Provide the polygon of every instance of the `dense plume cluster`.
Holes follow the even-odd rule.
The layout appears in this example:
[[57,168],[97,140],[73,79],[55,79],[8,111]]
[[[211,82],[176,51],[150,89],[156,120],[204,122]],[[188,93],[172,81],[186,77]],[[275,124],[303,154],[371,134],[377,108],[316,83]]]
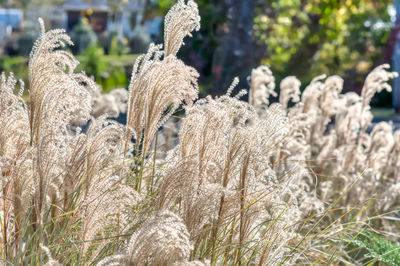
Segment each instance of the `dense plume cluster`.
[[[372,116],[369,104],[374,94],[383,90],[391,90],[388,81],[398,75],[388,71],[389,65],[382,65],[374,69],[367,77],[360,97],[352,92],[340,94],[343,88],[343,81],[340,77],[334,76],[329,77],[321,76],[314,79],[306,88],[301,97],[301,101],[297,102],[299,94],[292,98],[292,107],[286,108],[291,127],[290,132],[281,146],[276,152],[281,156],[285,156],[285,161],[296,161],[315,176],[315,180],[311,180],[310,184],[318,198],[324,202],[337,204],[348,210],[369,204],[373,206],[358,215],[357,220],[362,221],[368,217],[399,209],[400,203],[397,190],[400,179],[398,168],[400,158],[397,153],[399,143],[398,139],[399,131],[393,132],[392,124],[387,122],[379,122],[369,134],[366,129],[371,128]],[[286,90],[298,91],[297,85],[294,81],[291,86],[281,86],[281,95],[287,95]],[[380,229],[392,231],[396,223],[383,220]],[[290,165],[282,162],[279,171],[290,171]],[[283,106],[287,106],[285,102],[281,102]]]
[[[279,103],[270,103],[270,96],[277,96],[273,74],[266,65],[253,70],[249,79],[249,103],[239,99],[247,92],[242,90],[235,96],[230,95],[239,80],[234,80],[226,95],[215,98],[210,96],[198,100],[198,74],[194,68],[186,65],[176,56],[186,36],[199,29],[200,19],[195,1],[179,0],[165,18],[165,45],[151,44],[147,52],[135,61],[128,92],[121,88],[103,96],[96,84],[83,73],[74,73],[78,63],[69,51],[62,48],[73,43],[63,30],[46,31],[41,20],[42,31],[30,55],[28,94],[24,93],[24,84],[18,83],[12,74],[0,76],[0,231],[0,256],[14,265],[30,264],[35,265],[256,265],[359,263],[347,254],[347,239],[366,226],[398,233],[398,217],[384,215],[400,208],[400,131],[393,132],[392,124],[384,122],[373,127],[370,133],[372,117],[369,103],[376,92],[390,89],[388,82],[397,75],[387,70],[387,65],[377,67],[367,77],[361,96],[351,92],[342,95],[343,81],[339,76],[318,76],[300,93],[300,80],[290,75],[280,83]],[[127,125],[122,125],[110,119],[121,112],[127,112]],[[180,107],[185,113],[182,118],[171,117]]]
[[[121,198],[115,195],[129,194],[133,196],[136,192],[119,176],[127,175],[130,168],[128,161],[131,157],[123,155],[125,147],[125,127],[100,116],[96,120],[91,115],[91,95],[96,89],[95,83],[82,73],[77,74],[73,72],[78,63],[69,52],[58,49],[72,43],[63,30],[44,31],[43,21],[40,21],[42,32],[31,53],[29,65],[30,83],[28,104],[23,98],[23,83],[17,95],[13,94],[17,83],[13,76],[2,74],[0,81],[0,104],[1,142],[0,163],[1,185],[1,217],[5,231],[1,234],[0,249],[2,258],[12,258],[15,264],[36,264],[42,259],[41,250],[45,247],[56,232],[60,230],[67,230],[80,224],[79,235],[72,235],[60,241],[86,240],[100,234],[104,227],[98,226],[115,214],[126,215],[126,206],[117,201],[131,201],[132,196]],[[86,132],[73,125],[77,120],[89,124]],[[29,251],[40,255],[29,259],[24,256]],[[88,248],[84,244],[79,247],[83,255]],[[86,217],[82,220],[73,218],[77,216]],[[107,197],[107,202],[103,199],[99,201],[98,197]],[[117,222],[124,223],[122,218]]]
[[[300,102],[287,109],[289,119],[292,123],[292,132],[303,131],[304,137],[300,139],[302,148],[298,150],[290,147],[282,147],[288,154],[287,161],[293,156],[308,162],[305,166],[320,178],[315,184],[319,193],[318,186],[329,186],[332,194],[328,197],[322,197],[321,199],[328,202],[332,200],[347,187],[356,182],[351,191],[343,197],[343,204],[350,206],[362,203],[370,200],[372,195],[376,195],[378,199],[375,204],[381,204],[379,197],[383,196],[384,191],[397,184],[399,176],[393,170],[400,159],[393,151],[398,144],[393,140],[399,133],[393,131],[392,125],[386,122],[382,122],[373,127],[372,131],[369,135],[366,130],[371,126],[372,116],[369,103],[374,94],[384,89],[391,90],[386,81],[398,75],[386,70],[389,66],[383,65],[373,70],[366,79],[361,96],[351,92],[344,94],[340,94],[343,88],[343,80],[336,76],[327,77],[324,82],[322,77],[313,80],[303,93]],[[295,134],[287,138],[287,144],[298,142]],[[307,117],[306,127],[299,118],[303,115]],[[376,205],[375,210],[380,210]]]

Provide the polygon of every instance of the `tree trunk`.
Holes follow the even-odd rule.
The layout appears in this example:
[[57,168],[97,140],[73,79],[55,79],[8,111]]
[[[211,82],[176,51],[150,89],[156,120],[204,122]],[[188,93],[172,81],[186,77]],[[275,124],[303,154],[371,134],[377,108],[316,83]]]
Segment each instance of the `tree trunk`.
[[[400,73],[400,0],[394,0],[394,5],[396,9],[396,20],[394,28],[395,36],[395,42],[393,52],[393,67],[394,71]],[[393,106],[396,112],[396,113],[400,113],[400,78],[398,77],[394,79],[393,84],[393,93],[392,91]]]
[[215,91],[219,94],[224,94],[236,75],[241,79],[237,89],[248,88],[247,78],[250,74],[251,70],[255,65],[255,43],[252,36],[252,32],[256,0],[222,0],[219,5],[221,5],[227,10],[227,23],[222,26],[222,34],[220,38],[220,44],[215,52],[212,66],[212,70],[215,78]]

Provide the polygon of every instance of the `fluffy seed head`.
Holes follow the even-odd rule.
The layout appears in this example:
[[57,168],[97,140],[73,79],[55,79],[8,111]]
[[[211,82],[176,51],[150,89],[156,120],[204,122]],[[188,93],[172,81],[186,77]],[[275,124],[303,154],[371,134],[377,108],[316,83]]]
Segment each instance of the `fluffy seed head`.
[[281,105],[282,105],[284,109],[287,109],[287,106],[290,100],[294,103],[297,103],[300,99],[300,89],[301,83],[296,77],[292,76],[288,76],[281,81],[280,86],[280,96],[279,101]]
[[128,253],[128,257],[129,265],[147,264],[150,265],[170,265],[176,262],[183,261],[187,261],[189,258],[190,252],[193,248],[189,240],[189,234],[180,217],[169,211],[163,211],[153,214],[132,237],[129,244]]
[[176,55],[181,46],[184,44],[183,39],[187,36],[191,36],[191,32],[194,30],[198,31],[200,28],[200,18],[197,4],[193,0],[189,0],[185,5],[185,0],[178,0],[178,2],[170,9],[165,18],[164,41],[165,52],[166,56],[171,55]]
[[271,70],[266,66],[260,66],[257,68],[252,70],[250,81],[249,103],[256,108],[260,108],[264,105],[268,105],[269,101],[269,96],[271,95],[275,97],[278,94],[274,91],[275,87],[275,79],[272,74]]

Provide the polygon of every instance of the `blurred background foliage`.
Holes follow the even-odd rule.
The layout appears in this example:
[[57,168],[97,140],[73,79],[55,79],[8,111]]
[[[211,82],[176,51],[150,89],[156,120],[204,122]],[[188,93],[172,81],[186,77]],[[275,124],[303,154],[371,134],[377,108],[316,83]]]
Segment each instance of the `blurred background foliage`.
[[[338,74],[345,79],[345,89],[359,92],[366,74],[378,64],[391,63],[393,45],[394,9],[390,0],[202,0],[196,0],[201,18],[201,29],[190,38],[184,39],[186,44],[177,55],[200,72],[200,82],[201,94],[223,95],[235,76],[239,76],[241,82],[237,89],[248,88],[247,78],[250,74],[251,69],[261,64],[269,65],[275,76],[278,84],[283,77],[294,74],[301,80],[303,89],[314,77],[324,73],[328,75]],[[85,16],[69,33],[76,45],[71,48],[81,62],[80,68],[96,78],[97,82],[107,91],[117,87],[127,87],[131,69],[137,54],[145,52],[150,42],[162,43],[163,37],[162,17],[177,0],[145,0],[144,14],[139,21],[132,22],[132,32],[122,38],[114,30],[108,30],[100,34],[92,30]],[[0,57],[0,71],[14,71],[19,77],[26,78],[26,58],[38,33],[37,26],[28,25],[12,40],[12,44]],[[21,8],[25,10],[34,5],[45,4],[61,7],[66,0],[22,0],[0,0],[0,8],[11,2],[13,8]],[[107,0],[111,12],[117,13],[128,0]],[[374,100],[376,105],[391,105],[391,95],[387,93]],[[158,29],[156,33],[148,31],[150,26]],[[113,22],[118,21],[118,15],[110,16]]]
[[[392,26],[391,19],[388,8],[391,1],[383,0],[310,0],[306,1],[296,0],[259,1],[255,18],[254,33],[258,43],[265,46],[265,54],[261,62],[270,65],[272,70],[279,76],[288,75],[296,75],[304,81],[310,81],[313,77],[322,73],[329,75],[337,74],[345,77],[348,82],[356,83],[363,80],[363,75],[370,71],[372,67],[385,61],[383,49],[387,46]],[[353,87],[358,85],[353,83]]]
[[[247,87],[247,78],[251,68],[263,64],[269,65],[278,82],[288,75],[295,75],[301,80],[303,89],[315,76],[323,74],[342,76],[345,80],[345,89],[360,92],[365,76],[376,66],[383,63],[391,63],[393,44],[390,39],[393,26],[394,10],[391,0],[252,0],[245,1],[234,0],[198,0],[202,27],[183,51],[194,49],[199,57],[197,63],[189,53],[182,56],[188,63],[196,66],[202,74],[201,83],[205,90],[214,94],[221,94],[236,75],[242,79],[239,87]],[[150,10],[164,14],[175,0],[153,0]],[[382,93],[373,103],[380,105],[391,105],[391,94]],[[251,21],[244,21],[242,17],[251,17]],[[236,39],[238,43],[228,39]]]

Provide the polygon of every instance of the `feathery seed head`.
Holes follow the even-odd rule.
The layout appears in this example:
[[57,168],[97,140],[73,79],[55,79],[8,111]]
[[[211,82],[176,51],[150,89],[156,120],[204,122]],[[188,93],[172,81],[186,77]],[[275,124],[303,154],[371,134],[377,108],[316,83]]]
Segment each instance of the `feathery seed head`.
[[249,103],[256,108],[260,108],[265,105],[269,105],[269,96],[271,95],[275,97],[278,95],[274,90],[275,88],[275,80],[269,67],[264,65],[252,70],[250,78],[250,82]]
[[296,103],[300,101],[300,90],[301,82],[294,76],[288,76],[281,81],[280,86],[280,96],[279,101],[281,105],[282,105],[284,109],[287,109],[288,104],[290,100],[294,103]]
[[391,67],[387,64],[383,64],[375,68],[371,72],[367,77],[364,84],[361,94],[363,101],[363,109],[367,107],[375,93],[378,93],[385,89],[389,92],[391,92],[391,86],[387,82],[391,79],[398,77],[398,73],[387,71]]
[[176,55],[182,45],[184,44],[183,39],[187,36],[191,36],[191,32],[194,30],[198,31],[200,28],[200,18],[197,4],[193,0],[189,0],[185,4],[186,0],[178,0],[178,2],[170,9],[165,18],[164,41],[164,46],[166,56],[171,55]]
[[147,150],[153,138],[159,127],[161,127],[183,102],[189,107],[197,97],[198,91],[198,87],[197,83],[198,73],[194,68],[187,66],[180,60],[173,56],[168,56],[161,60],[157,54],[160,52],[159,47],[152,46],[144,57],[137,59],[129,88],[129,96],[127,120],[127,141],[129,141],[133,133],[137,136],[137,147],[142,140],[144,145],[143,149]]
[[[57,29],[46,32],[44,30],[43,21],[41,21],[42,33],[35,43],[30,55],[29,64],[30,94],[30,118],[31,138],[33,144],[38,143],[40,136],[45,135],[52,134],[56,131],[66,131],[66,129],[75,116],[83,117],[87,120],[91,111],[91,97],[85,85],[92,86],[93,82],[88,77],[83,74],[73,74],[78,62],[70,52],[57,49],[73,44],[70,38],[65,32],[65,30]],[[47,121],[48,126],[44,125],[43,121]]]
[[169,211],[161,211],[153,214],[132,237],[129,244],[127,252],[128,260],[129,265],[147,264],[152,265],[170,265],[176,262],[183,261],[187,261],[189,258],[190,252],[193,248],[189,239],[189,234],[181,218],[175,214]]

